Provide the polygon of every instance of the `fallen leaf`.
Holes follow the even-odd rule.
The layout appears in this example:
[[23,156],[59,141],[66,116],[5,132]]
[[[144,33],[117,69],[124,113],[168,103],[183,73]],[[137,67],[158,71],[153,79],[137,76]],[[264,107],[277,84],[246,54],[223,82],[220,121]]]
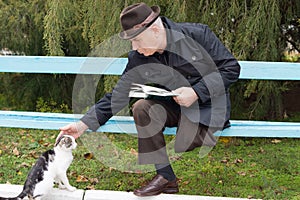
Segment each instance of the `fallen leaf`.
[[82,175],[79,175],[76,180],[76,182],[88,182],[88,179]]
[[116,168],[114,167],[109,167],[109,171],[112,172],[114,170],[116,170]]
[[281,140],[277,139],[273,139],[271,142],[275,144],[281,143]]
[[134,173],[138,174],[142,174],[144,172],[141,170],[135,170]]
[[131,154],[135,156],[139,155],[138,154],[138,152],[133,148],[131,148],[130,151]]
[[17,145],[18,147],[18,143],[12,142],[12,145],[16,147]]
[[23,130],[20,130],[18,134],[23,135],[25,132],[26,134],[26,131],[22,129]]
[[260,153],[264,153],[265,151],[261,146],[259,150]]
[[21,167],[29,167],[31,166],[27,163],[23,162],[20,166]]
[[36,151],[32,151],[28,154],[31,156],[36,159],[40,157],[39,156]]
[[17,148],[16,146],[13,150],[13,153],[15,156],[19,156],[20,154],[20,153]]
[[90,160],[94,157],[92,153],[85,153],[84,156],[85,159]]
[[236,173],[238,173],[238,174],[242,176],[246,176],[246,172],[241,171]]
[[189,181],[185,181],[181,184],[188,185],[189,183]]
[[229,160],[228,159],[225,159],[221,160],[221,163],[228,163]]
[[181,156],[173,155],[175,156],[171,156],[168,158],[172,161],[176,161],[181,159]]
[[94,185],[88,185],[86,188],[86,190],[95,190],[95,189]]
[[284,191],[287,191],[288,189],[288,188],[284,186],[280,186],[280,189]]
[[45,147],[47,147],[51,145],[49,144],[51,143],[47,142],[42,145]]
[[249,166],[253,167],[256,166],[256,163],[253,163]]
[[71,171],[70,173],[69,171],[69,175],[74,177],[78,175],[77,174],[75,171]]
[[49,138],[51,139],[55,139],[57,136],[58,135],[53,135]]
[[231,140],[227,137],[223,137],[219,138],[219,141],[225,144],[228,144],[230,141]]
[[37,143],[41,145],[45,142],[44,141],[42,138],[40,141],[39,139]]
[[244,162],[243,159],[237,159],[233,162],[236,164],[239,163],[243,163]]
[[90,178],[89,180],[92,184],[96,185],[95,184],[99,183],[99,180],[96,178]]

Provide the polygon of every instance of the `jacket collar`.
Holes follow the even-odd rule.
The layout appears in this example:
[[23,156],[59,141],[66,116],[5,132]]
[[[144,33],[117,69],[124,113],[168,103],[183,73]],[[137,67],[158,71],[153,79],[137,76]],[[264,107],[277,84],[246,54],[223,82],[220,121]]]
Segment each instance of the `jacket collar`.
[[169,19],[165,17],[161,17],[163,23],[166,29],[167,39],[167,49],[172,49],[172,48],[176,42],[185,38],[185,36],[182,32],[182,29],[175,23]]

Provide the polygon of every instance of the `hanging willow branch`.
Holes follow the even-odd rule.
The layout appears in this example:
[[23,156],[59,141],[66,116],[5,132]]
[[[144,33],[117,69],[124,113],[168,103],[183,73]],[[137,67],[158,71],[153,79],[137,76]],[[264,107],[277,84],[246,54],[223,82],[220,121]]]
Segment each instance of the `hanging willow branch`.
[[[124,7],[141,1],[131,0],[62,0],[47,0],[43,1],[35,0],[30,1],[19,0],[17,1],[0,1],[0,17],[3,23],[0,24],[0,49],[7,48],[16,52],[23,52],[27,55],[98,56],[125,56],[130,49],[130,44],[120,40],[117,36],[121,29],[119,19],[119,14]],[[300,0],[233,0],[229,1],[209,0],[144,0],[149,5],[159,5],[161,9],[161,14],[177,22],[194,22],[206,24],[212,29],[221,40],[239,60],[249,60],[280,61],[288,40],[292,43],[295,49],[299,49],[300,19]],[[243,98],[232,102],[236,104],[251,99],[253,104],[247,106],[245,113],[252,113],[253,118],[259,118],[269,116],[280,116],[282,112],[281,94],[287,87],[284,82],[239,81],[236,88],[239,88],[233,98]],[[105,79],[105,87],[107,91],[118,78]],[[242,91],[244,95],[237,94]],[[8,81],[4,82],[8,86]]]

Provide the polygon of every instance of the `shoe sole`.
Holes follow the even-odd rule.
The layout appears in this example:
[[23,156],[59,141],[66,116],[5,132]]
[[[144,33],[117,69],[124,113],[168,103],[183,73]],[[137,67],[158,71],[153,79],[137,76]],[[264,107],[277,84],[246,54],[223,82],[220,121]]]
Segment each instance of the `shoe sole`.
[[178,193],[179,191],[179,189],[177,188],[169,188],[165,189],[161,191],[156,191],[151,193],[143,194],[134,192],[134,195],[142,197],[147,196],[155,196],[161,194],[161,193],[170,194]]
[[179,189],[177,188],[170,188],[163,190],[162,193],[171,194],[178,193],[179,191]]

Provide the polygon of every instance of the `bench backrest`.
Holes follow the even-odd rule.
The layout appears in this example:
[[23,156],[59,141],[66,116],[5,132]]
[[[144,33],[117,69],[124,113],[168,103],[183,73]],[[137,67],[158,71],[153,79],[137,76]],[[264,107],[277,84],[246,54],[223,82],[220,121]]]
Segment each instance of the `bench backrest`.
[[[92,57],[58,57],[48,56],[50,57],[42,56],[4,56],[0,58],[0,72],[25,73],[43,73],[66,74],[94,74],[117,75],[121,75],[127,64],[127,58],[114,58]],[[300,63],[280,62],[270,62],[248,61],[239,61],[241,69],[240,79],[252,79],[275,80],[300,80]]]

